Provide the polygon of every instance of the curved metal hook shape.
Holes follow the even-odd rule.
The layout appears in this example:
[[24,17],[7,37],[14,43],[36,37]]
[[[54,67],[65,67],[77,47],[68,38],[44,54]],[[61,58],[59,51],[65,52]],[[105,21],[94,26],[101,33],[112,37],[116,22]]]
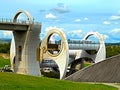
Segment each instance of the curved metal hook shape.
[[102,36],[97,32],[89,32],[83,39],[83,40],[87,40],[88,38],[89,37],[93,35],[97,37],[100,43],[100,44],[104,44],[104,41]]
[[[57,64],[59,68],[60,72],[60,79],[63,79],[66,74],[68,64],[69,60],[69,59],[68,44],[65,36],[63,32],[58,28],[52,27],[54,28],[49,28],[48,27],[49,31],[44,39],[42,40],[41,47],[40,47],[42,52],[41,53],[42,56],[40,57],[43,59],[50,59],[54,60]],[[54,35],[54,33],[59,35],[61,38],[61,42],[62,48],[58,54],[56,55],[50,54],[50,53],[47,48],[48,39],[53,33]]]
[[102,35],[97,32],[90,32],[81,40],[87,40],[89,36],[90,37],[92,35],[96,36],[98,39],[100,43],[100,44],[99,48],[96,54],[95,55],[91,55],[86,52],[87,51],[82,50],[80,51],[79,58],[87,57],[92,58],[92,60],[96,63],[102,61],[106,59],[106,50],[103,38],[104,37],[100,36]]
[[91,59],[94,59],[95,63],[99,62],[106,59],[106,51],[104,41],[102,36],[100,36],[102,35],[97,32],[90,32],[81,40],[87,40],[89,36],[94,35],[97,37],[100,43],[100,46],[98,51],[96,55],[89,55],[93,58]]

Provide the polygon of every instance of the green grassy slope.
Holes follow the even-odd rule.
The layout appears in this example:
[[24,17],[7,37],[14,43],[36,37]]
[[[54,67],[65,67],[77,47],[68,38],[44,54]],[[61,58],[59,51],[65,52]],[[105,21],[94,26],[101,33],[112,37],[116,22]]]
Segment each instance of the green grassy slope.
[[35,77],[31,76],[21,75],[10,73],[0,73],[0,90],[117,90],[117,88],[112,87],[100,84],[95,84],[79,83],[74,82],[59,80],[50,78],[40,77]]
[[5,66],[6,65],[10,65],[10,60],[8,59],[4,59],[4,58],[0,56],[0,68]]

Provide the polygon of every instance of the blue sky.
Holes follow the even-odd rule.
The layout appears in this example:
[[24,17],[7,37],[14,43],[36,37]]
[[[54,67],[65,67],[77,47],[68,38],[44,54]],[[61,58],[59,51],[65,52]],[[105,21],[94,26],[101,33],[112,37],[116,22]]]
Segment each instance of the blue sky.
[[[42,27],[40,37],[42,38],[45,36],[46,32],[46,28],[51,26],[55,26],[59,28],[62,28],[66,35],[68,39],[79,39],[81,40],[88,32],[93,31],[101,33],[103,35],[105,42],[120,42],[120,4],[120,0],[1,0],[0,3],[1,3],[0,8],[0,18],[6,18],[11,19],[14,14],[17,10],[26,10],[32,15],[35,20],[42,23]],[[11,32],[5,31],[0,31],[0,38],[11,38]],[[22,15],[18,18],[22,19],[26,19],[26,17]]]

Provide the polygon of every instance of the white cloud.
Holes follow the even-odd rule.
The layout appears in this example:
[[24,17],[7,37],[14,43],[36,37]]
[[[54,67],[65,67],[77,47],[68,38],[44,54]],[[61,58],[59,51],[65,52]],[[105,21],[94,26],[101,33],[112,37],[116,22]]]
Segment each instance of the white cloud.
[[118,15],[114,15],[110,17],[110,20],[120,20],[120,16]]
[[103,24],[106,25],[110,25],[111,23],[107,21],[104,21]]
[[63,3],[58,3],[56,7],[51,10],[59,13],[65,13],[69,12],[68,6]]
[[76,20],[73,21],[75,22],[80,22],[81,20],[80,19],[76,19]]
[[44,18],[49,19],[56,19],[57,17],[51,13],[48,14],[44,16],[46,17]]
[[113,20],[115,21],[120,20],[120,11],[119,11],[114,15],[113,15],[108,19]]
[[82,30],[73,30],[69,32],[67,32],[67,35],[72,38],[74,38],[78,37],[78,38],[82,36]]
[[118,15],[120,15],[120,9],[117,14]]
[[102,34],[104,40],[109,38],[109,36],[104,34]]
[[75,34],[80,33],[82,33],[82,30],[73,30],[72,32]]
[[90,20],[86,17],[83,19],[86,21]]
[[49,32],[49,30],[53,27],[46,27],[45,32],[45,34]]
[[112,30],[111,29],[111,33],[120,33],[120,28],[116,28]]
[[12,36],[12,31],[3,31],[3,36],[9,38],[13,37]]

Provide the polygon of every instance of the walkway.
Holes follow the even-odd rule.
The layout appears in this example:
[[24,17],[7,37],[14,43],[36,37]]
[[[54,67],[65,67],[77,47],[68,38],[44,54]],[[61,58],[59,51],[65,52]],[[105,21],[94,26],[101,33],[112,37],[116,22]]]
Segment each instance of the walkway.
[[102,84],[114,87],[118,88],[118,90],[120,90],[120,86],[115,83],[102,83]]

